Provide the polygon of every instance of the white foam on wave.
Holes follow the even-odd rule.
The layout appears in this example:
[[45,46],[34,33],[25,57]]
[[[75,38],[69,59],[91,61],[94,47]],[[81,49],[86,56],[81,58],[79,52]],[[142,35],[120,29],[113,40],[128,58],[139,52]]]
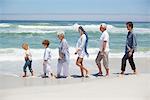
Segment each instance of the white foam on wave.
[[[77,23],[73,24],[75,25],[65,26],[45,26],[41,25],[43,26],[37,25],[18,25],[18,28],[27,29],[42,29],[45,30],[43,29],[48,30],[69,30],[78,31],[78,27],[81,26],[87,31],[99,31],[99,25],[92,24],[90,25],[80,25]],[[112,25],[108,25],[107,28],[110,29],[114,27]]]
[[[119,33],[120,35],[120,33],[125,34],[127,33],[127,29],[125,28],[120,28],[115,27],[108,29],[108,32],[113,33],[117,33],[115,34]],[[134,28],[133,32],[137,34],[150,34],[150,29],[148,28]]]
[[73,27],[71,26],[41,26],[37,25],[39,26],[31,25],[18,25],[18,28],[29,29],[43,29],[56,30],[60,29],[61,30],[73,30]]
[[[60,30],[66,31],[69,30],[74,31],[78,31],[78,27],[81,26],[87,31],[98,32],[99,32],[99,24],[93,24],[85,25],[81,25],[77,23],[73,24],[75,25],[62,26],[64,25],[60,26],[53,26],[45,24],[46,25],[16,25],[16,29],[14,30],[15,29],[11,30],[13,29],[7,30],[9,29],[5,30],[0,30],[0,33],[53,33]],[[127,33],[127,29],[125,28],[116,27],[112,25],[108,24],[107,26],[108,32],[115,34],[119,33],[118,34],[119,34],[122,33],[120,34],[125,34]],[[140,34],[150,34],[150,29],[148,28],[136,28],[135,26],[134,31],[135,33]],[[1,27],[8,27],[13,26],[13,25],[5,23],[1,23],[0,26]]]
[[11,26],[11,24],[4,23],[0,23],[0,28],[6,28]]
[[[23,55],[24,51],[22,49],[14,48],[8,48],[6,49],[0,49],[0,61],[22,61],[24,60]],[[44,49],[31,49],[32,57],[33,55],[33,60],[42,60],[43,58]],[[89,48],[88,51],[90,55],[88,58],[86,56],[85,59],[95,59],[99,50],[98,48]],[[133,57],[150,57],[150,51],[146,51],[148,52],[137,52],[133,55],[136,55]],[[123,52],[115,53],[110,52],[110,53],[109,57],[112,58],[123,58],[121,57],[125,54]],[[52,59],[57,59],[58,57],[58,50],[57,48],[55,49],[51,49]],[[70,48],[70,59],[76,59],[77,57],[78,56],[74,54],[75,52],[75,48],[71,47]]]
[[11,33],[9,34],[13,33],[11,34],[15,33],[19,33],[17,34],[22,33],[34,33],[41,34],[50,33],[54,33],[58,31],[52,31],[48,30],[50,31],[46,30],[39,30],[33,29],[35,30],[24,29],[20,30],[22,29],[18,29],[16,30],[10,30],[12,31],[8,30],[0,30],[0,33]]

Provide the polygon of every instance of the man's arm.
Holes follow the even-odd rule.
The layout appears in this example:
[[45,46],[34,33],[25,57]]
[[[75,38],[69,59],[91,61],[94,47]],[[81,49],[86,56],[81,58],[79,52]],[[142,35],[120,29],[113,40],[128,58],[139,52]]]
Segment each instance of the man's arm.
[[102,51],[104,54],[106,47],[107,41],[103,41]]

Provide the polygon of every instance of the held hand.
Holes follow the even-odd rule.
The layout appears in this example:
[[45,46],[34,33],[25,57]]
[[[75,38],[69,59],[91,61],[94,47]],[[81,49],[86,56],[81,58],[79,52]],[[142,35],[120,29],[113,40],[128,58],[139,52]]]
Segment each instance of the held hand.
[[26,57],[25,56],[25,60],[28,60],[30,58]]
[[128,55],[130,58],[132,54],[131,50],[128,54]]
[[78,51],[77,49],[76,52],[74,54],[76,55]]
[[77,53],[78,52],[73,53],[76,55]]
[[62,57],[59,57],[58,60],[62,59]]
[[128,48],[129,53],[131,50],[131,48]]
[[46,65],[47,61],[48,60],[44,60],[43,65]]
[[75,55],[79,52],[78,51],[82,50],[79,48],[75,50],[77,51],[74,53]]
[[104,55],[104,54],[103,50],[100,54],[100,55]]
[[61,53],[60,54],[59,58],[62,59],[64,58],[65,54]]

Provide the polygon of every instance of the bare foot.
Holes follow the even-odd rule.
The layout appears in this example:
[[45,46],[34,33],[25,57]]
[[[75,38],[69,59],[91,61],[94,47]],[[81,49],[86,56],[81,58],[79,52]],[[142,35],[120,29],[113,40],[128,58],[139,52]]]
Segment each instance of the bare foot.
[[106,76],[109,76],[109,69],[106,69]]
[[119,74],[124,75],[124,71],[123,71]]
[[89,78],[89,74],[87,74],[86,73],[85,78]]
[[104,76],[109,76],[109,73],[108,73]]
[[27,77],[27,75],[23,75],[22,77]]
[[33,72],[31,72],[31,76],[34,76]]
[[134,69],[133,74],[136,75],[137,73],[136,69],[135,71]]

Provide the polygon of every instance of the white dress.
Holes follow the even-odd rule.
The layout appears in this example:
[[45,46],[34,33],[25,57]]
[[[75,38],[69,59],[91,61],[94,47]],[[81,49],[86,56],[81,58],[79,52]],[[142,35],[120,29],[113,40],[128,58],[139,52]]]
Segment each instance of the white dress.
[[85,54],[86,56],[85,50],[86,36],[85,34],[82,34],[78,40],[77,44],[76,45],[76,49],[81,49],[77,52],[78,56],[78,57],[83,58],[84,58]]

